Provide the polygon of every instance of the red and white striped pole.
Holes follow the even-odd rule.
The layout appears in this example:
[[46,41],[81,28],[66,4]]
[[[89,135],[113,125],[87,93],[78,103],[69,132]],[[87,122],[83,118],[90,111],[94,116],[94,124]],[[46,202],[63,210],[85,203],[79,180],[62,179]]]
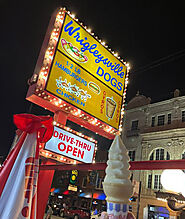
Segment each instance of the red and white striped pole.
[[21,114],[19,115],[14,115],[14,122],[19,130],[23,131],[17,143],[13,148],[9,154],[1,169],[0,174],[0,218],[13,219],[22,219],[26,218],[32,219],[36,219],[37,209],[37,187],[38,181],[39,159],[39,142],[45,142],[51,138],[53,131],[52,118],[47,116],[45,117],[42,116],[40,117],[28,114]]

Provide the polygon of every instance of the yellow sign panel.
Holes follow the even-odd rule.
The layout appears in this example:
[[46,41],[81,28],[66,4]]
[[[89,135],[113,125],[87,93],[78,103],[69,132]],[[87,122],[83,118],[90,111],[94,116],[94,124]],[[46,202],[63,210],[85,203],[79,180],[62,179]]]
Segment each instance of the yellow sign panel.
[[57,49],[64,53],[71,59],[82,67],[99,80],[117,93],[122,96],[123,94],[125,77],[126,73],[126,66],[121,62],[113,55],[100,43],[81,26],[67,14],[66,14],[64,22]]
[[71,60],[59,51],[56,51],[52,66],[46,86],[46,90],[60,98],[72,104],[78,108],[86,112],[108,124],[117,129],[118,129],[119,125],[121,107],[122,103],[122,96],[115,92],[95,77],[89,73],[84,69]]

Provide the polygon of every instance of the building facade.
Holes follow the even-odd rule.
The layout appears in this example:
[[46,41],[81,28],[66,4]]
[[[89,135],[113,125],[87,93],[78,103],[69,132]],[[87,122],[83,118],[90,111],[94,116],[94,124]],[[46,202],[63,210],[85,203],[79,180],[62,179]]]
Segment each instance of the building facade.
[[[138,94],[128,103],[126,110],[123,125],[124,123],[122,137],[123,141],[128,150],[131,161],[164,160],[168,160],[185,159],[185,96],[179,96],[179,90],[174,90],[174,97],[168,100],[162,101],[155,103],[151,103],[151,99]],[[140,207],[137,202],[132,202],[132,211],[136,216],[139,210],[139,219],[156,218],[170,218],[172,219],[181,218],[179,212],[175,212],[168,208],[166,201],[157,200],[155,192],[160,191],[164,191],[160,182],[162,170],[154,170],[150,171],[133,171],[133,180],[141,182],[141,186]]]

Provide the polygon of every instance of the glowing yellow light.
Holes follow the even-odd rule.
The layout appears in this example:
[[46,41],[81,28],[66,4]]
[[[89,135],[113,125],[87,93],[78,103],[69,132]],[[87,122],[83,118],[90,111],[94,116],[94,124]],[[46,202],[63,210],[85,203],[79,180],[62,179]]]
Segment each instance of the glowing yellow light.
[[91,33],[91,29],[90,28],[86,30],[89,31],[87,32]]

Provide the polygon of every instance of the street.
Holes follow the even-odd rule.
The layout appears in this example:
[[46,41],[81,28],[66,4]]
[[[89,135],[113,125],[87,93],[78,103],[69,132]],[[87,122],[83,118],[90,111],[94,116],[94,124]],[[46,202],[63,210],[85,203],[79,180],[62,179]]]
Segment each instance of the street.
[[[51,219],[64,219],[64,218],[57,216],[53,215],[52,214]],[[47,214],[45,214],[43,219],[45,219],[46,215]]]

